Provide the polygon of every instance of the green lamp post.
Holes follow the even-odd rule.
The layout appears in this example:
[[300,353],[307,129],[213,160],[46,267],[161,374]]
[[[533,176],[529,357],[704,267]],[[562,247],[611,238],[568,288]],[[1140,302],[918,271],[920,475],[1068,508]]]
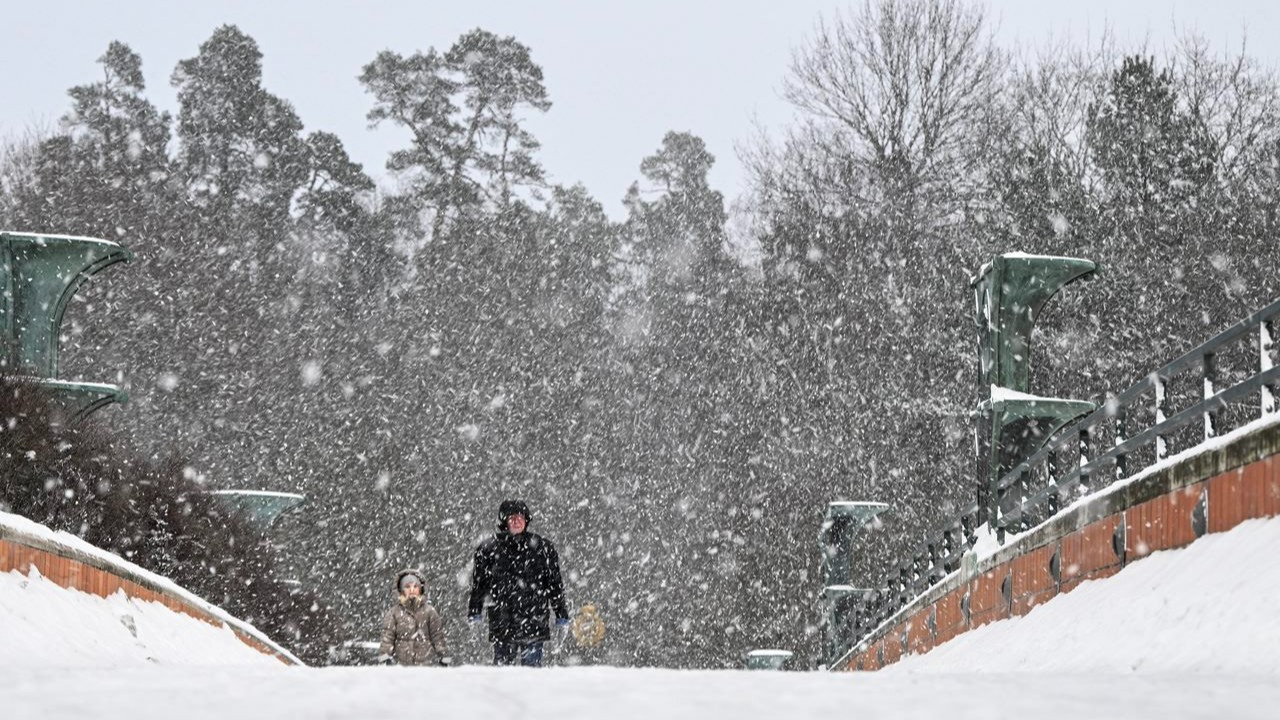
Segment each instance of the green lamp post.
[[842,654],[851,640],[852,630],[856,623],[855,610],[857,602],[869,591],[852,586],[853,550],[858,530],[888,508],[886,503],[838,501],[829,503],[818,537],[819,550],[821,554],[824,586],[823,595],[826,612],[826,640],[825,655],[828,665]]
[[73,421],[78,421],[99,408],[112,403],[124,403],[128,397],[118,387],[108,384],[73,382],[58,379],[58,340],[66,307],[81,285],[99,271],[116,263],[132,259],[132,252],[113,242],[92,238],[0,231],[0,343],[0,372],[40,387],[51,395]]
[[1093,402],[1034,396],[1029,389],[1031,337],[1034,322],[1045,304],[1065,285],[1096,272],[1095,262],[1076,258],[1007,253],[986,264],[971,284],[975,294],[975,317],[978,333],[980,403],[975,411],[978,464],[980,521],[991,523],[1002,540],[996,484],[1002,476],[1039,449],[1050,436],[1069,423],[1097,407]]

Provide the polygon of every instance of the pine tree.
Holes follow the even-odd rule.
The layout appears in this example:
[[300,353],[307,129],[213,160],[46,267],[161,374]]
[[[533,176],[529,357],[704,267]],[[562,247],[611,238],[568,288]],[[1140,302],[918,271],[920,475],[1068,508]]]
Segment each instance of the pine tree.
[[123,43],[113,42],[98,60],[104,74],[101,81],[70,88],[72,108],[63,119],[64,132],[43,142],[38,148],[31,185],[15,188],[19,195],[14,221],[19,227],[56,233],[85,235],[115,239],[128,238],[133,244],[156,242],[173,197],[169,183],[170,170],[166,147],[169,140],[169,116],[158,111],[142,94],[145,88],[140,57]]
[[233,25],[223,25],[202,43],[196,56],[179,62],[170,80],[178,92],[177,137],[179,141],[178,165],[191,202],[199,209],[194,218],[195,224],[209,223],[206,233],[222,242],[238,242],[248,258],[264,266],[289,225],[292,199],[308,178],[307,147],[301,135],[302,125],[291,105],[262,87],[262,54],[256,42]]
[[518,190],[538,186],[543,172],[533,155],[539,144],[521,124],[520,114],[528,109],[545,112],[550,107],[539,66],[533,62],[528,48],[511,37],[502,38],[478,28],[461,36],[443,56],[433,49],[408,56],[385,50],[363,69],[360,79],[377,101],[367,117],[375,125],[388,120],[411,130],[411,146],[393,153],[387,167],[403,175],[409,184],[397,210],[405,218],[430,213],[431,238],[439,238],[449,222],[485,208],[502,208],[510,204]]
[[[1104,214],[1117,232],[1128,233],[1172,228],[1201,191],[1215,179],[1208,139],[1197,120],[1182,108],[1173,86],[1173,75],[1168,69],[1157,72],[1154,59],[1129,56],[1112,76],[1106,93],[1089,109],[1087,135],[1090,151],[1104,181]],[[1166,242],[1178,242],[1173,237],[1166,237]]]

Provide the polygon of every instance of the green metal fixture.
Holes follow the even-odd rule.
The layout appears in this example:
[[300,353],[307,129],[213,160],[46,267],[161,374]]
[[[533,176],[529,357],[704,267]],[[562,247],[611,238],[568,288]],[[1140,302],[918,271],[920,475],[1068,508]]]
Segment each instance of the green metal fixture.
[[1009,253],[997,257],[985,266],[971,284],[975,291],[976,315],[979,337],[979,382],[981,386],[997,386],[1024,393],[1029,392],[1030,356],[1032,327],[1043,306],[1064,286],[1096,271],[1096,264],[1084,259]]
[[746,658],[746,666],[748,670],[782,670],[787,660],[791,658],[793,654],[791,651],[775,649],[759,649],[748,652]]
[[838,660],[856,640],[857,632],[858,609],[862,604],[874,591],[866,588],[859,588],[846,584],[834,584],[823,587],[822,596],[826,607],[824,659],[824,666],[830,666]]
[[4,232],[0,234],[0,276],[6,282],[0,302],[0,324],[8,341],[0,361],[5,370],[14,374],[53,379],[58,376],[58,337],[66,306],[79,287],[94,274],[115,263],[132,259],[132,253],[116,243],[91,238]]
[[1096,409],[1096,404],[1086,401],[1045,398],[1010,391],[993,386],[990,398],[979,404],[979,412],[988,415],[993,438],[999,433],[991,461],[997,469],[997,480],[1039,449],[1048,438],[1074,420]]
[[824,586],[837,585],[848,585],[852,579],[853,544],[857,531],[889,507],[886,503],[837,501],[829,503],[819,534],[819,548],[822,555],[822,563]]
[[209,493],[224,506],[241,514],[262,533],[268,531],[283,513],[298,506],[305,501],[305,495],[293,493],[253,490],[218,490]]
[[854,613],[858,603],[869,590],[856,588],[851,584],[854,543],[858,530],[888,508],[886,503],[837,501],[829,503],[818,537],[819,549],[821,554],[824,586],[823,593],[826,609],[826,658],[829,664],[845,650],[852,637],[855,621]]
[[29,380],[38,385],[73,423],[77,423],[98,409],[114,403],[124,405],[127,401],[127,394],[116,385],[97,383],[71,382],[62,380],[33,379]]
[[1097,408],[1095,404],[1085,401],[1040,397],[1029,394],[1031,335],[1035,320],[1046,303],[1065,285],[1096,272],[1096,264],[1084,259],[1011,253],[999,256],[985,266],[971,284],[975,292],[975,316],[978,332],[980,402],[975,412],[978,459],[980,520],[996,526],[999,512],[995,483],[1015,466],[1040,448],[1048,437],[1078,417]]
[[75,420],[81,419],[100,407],[127,399],[125,393],[113,385],[58,381],[58,340],[66,307],[80,286],[94,274],[115,263],[132,259],[132,253],[114,242],[91,238],[12,232],[0,231],[0,372],[42,387]]

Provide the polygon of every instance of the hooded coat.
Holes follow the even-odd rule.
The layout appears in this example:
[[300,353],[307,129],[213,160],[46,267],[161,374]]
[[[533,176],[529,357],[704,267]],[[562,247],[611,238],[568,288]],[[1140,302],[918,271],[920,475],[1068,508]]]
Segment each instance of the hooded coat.
[[468,615],[477,618],[487,605],[490,642],[527,643],[550,640],[549,613],[554,612],[556,619],[568,620],[568,616],[559,566],[558,555],[552,542],[528,530],[518,534],[509,533],[506,519],[516,513],[523,514],[528,524],[533,520],[527,508],[521,501],[505,501],[500,508],[498,530],[494,537],[481,544],[475,551]]
[[396,585],[398,595],[397,603],[388,610],[384,617],[379,654],[390,657],[399,665],[439,665],[448,655],[441,615],[421,595],[412,599],[399,592],[401,581],[407,575],[416,575],[420,580],[423,576],[418,570],[406,569],[397,574]]

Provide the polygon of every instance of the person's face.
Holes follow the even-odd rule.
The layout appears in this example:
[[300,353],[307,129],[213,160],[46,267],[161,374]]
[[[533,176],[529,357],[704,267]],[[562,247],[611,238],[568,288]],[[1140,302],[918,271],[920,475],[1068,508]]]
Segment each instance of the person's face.
[[517,513],[512,515],[507,518],[507,523],[508,529],[511,534],[519,534],[525,531],[527,523],[526,518],[521,514]]
[[422,592],[422,587],[420,583],[413,580],[408,580],[403,587],[403,592],[407,597],[412,598],[420,596]]

